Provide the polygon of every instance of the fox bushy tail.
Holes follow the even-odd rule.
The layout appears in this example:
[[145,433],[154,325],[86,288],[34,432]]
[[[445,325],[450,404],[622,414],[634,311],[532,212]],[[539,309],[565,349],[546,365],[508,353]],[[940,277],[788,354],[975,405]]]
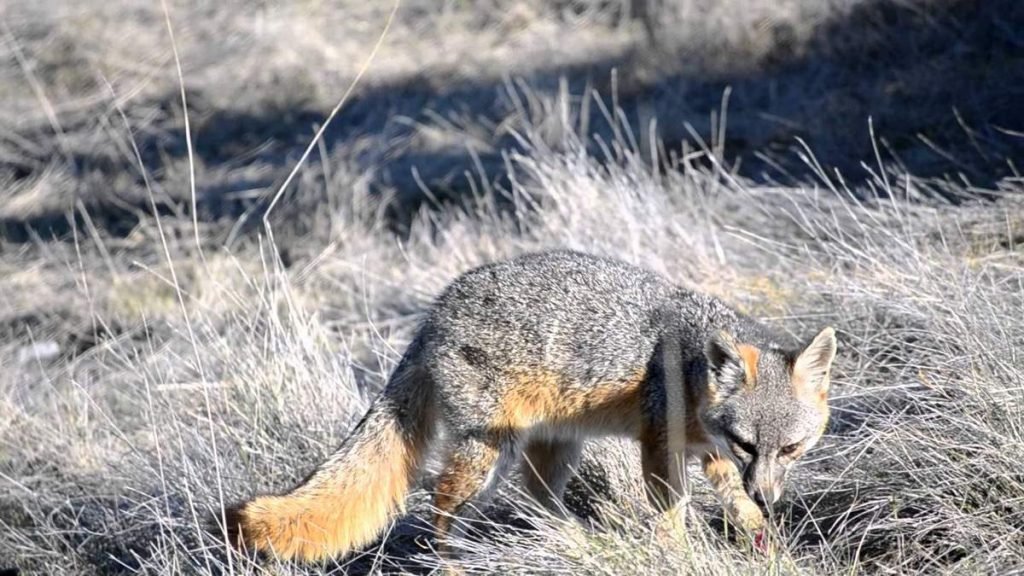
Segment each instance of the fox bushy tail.
[[373,542],[395,512],[403,508],[405,499],[421,465],[434,428],[433,385],[408,355],[402,361],[379,398],[339,449],[298,486],[284,495],[259,497],[226,510],[227,529],[232,542],[246,550],[258,550],[284,559],[319,560],[341,555]]

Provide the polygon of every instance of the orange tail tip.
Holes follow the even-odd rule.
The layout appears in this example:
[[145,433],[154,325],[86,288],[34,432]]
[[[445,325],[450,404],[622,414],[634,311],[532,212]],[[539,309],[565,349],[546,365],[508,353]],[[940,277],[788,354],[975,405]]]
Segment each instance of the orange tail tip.
[[332,534],[337,528],[328,510],[323,509],[323,503],[317,503],[307,498],[287,496],[260,497],[225,510],[226,525],[229,542],[241,550],[248,552],[257,551],[276,558],[312,561],[328,558],[336,553],[344,553],[349,546],[358,543],[341,541],[338,534]]

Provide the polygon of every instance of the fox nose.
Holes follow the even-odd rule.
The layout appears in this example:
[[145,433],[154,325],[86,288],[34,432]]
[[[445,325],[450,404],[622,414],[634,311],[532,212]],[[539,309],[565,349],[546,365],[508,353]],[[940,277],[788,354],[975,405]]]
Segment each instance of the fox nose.
[[763,512],[767,513],[773,504],[777,501],[778,497],[777,491],[773,488],[760,488],[756,486],[750,486],[747,491],[750,497],[758,506]]
[[755,489],[749,491],[749,495],[751,498],[758,506],[763,512],[767,512],[771,503],[766,500],[765,496],[761,490],[755,488]]

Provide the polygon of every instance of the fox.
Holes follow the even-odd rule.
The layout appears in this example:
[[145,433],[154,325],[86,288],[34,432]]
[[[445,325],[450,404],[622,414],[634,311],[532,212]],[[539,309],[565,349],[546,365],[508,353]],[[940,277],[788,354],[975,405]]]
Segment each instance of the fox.
[[372,543],[403,508],[432,448],[444,461],[433,492],[433,524],[440,554],[446,555],[456,520],[468,517],[473,502],[483,499],[517,466],[521,467],[527,495],[554,511],[578,463],[585,439],[619,435],[639,441],[647,497],[664,515],[674,512],[687,488],[686,461],[697,461],[732,523],[751,535],[765,528],[765,517],[781,496],[788,472],[821,438],[828,424],[830,372],[838,348],[834,328],[825,327],[805,345],[795,346],[763,324],[712,296],[684,289],[656,273],[621,260],[567,249],[526,254],[480,266],[460,275],[446,287],[420,319],[410,343],[371,407],[340,447],[293,489],[278,495],[261,495],[223,509],[227,537],[239,549],[267,553],[282,559],[315,562],[343,556]]

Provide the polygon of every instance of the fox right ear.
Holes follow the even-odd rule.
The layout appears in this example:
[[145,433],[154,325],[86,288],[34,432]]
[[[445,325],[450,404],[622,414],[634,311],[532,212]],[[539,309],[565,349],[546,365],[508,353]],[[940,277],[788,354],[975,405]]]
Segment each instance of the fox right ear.
[[825,327],[796,358],[793,363],[793,374],[794,380],[803,390],[823,395],[828,392],[831,367],[837,352],[837,345],[835,331],[832,327]]
[[708,367],[708,380],[707,385],[712,398],[720,394],[728,395],[743,386],[745,375],[745,370],[740,352],[733,337],[727,332],[719,330],[710,337],[706,343],[704,351]]

